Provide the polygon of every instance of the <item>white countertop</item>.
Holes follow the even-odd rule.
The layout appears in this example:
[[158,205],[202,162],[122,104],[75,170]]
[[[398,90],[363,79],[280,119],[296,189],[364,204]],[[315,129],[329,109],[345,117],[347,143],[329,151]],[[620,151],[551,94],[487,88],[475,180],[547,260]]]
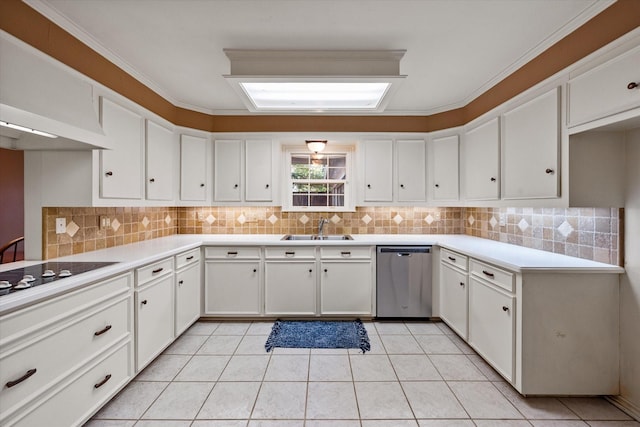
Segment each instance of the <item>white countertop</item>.
[[[540,272],[563,273],[623,273],[624,269],[618,266],[587,260],[465,235],[353,235],[353,240],[324,241],[314,240],[282,241],[283,235],[199,235],[176,235],[49,260],[54,261],[117,262],[117,264],[57,281],[50,284],[0,297],[0,314],[11,311],[23,306],[57,295],[65,293],[89,283],[94,282],[185,251],[207,245],[293,246],[414,245],[435,245],[463,253],[470,256],[516,272],[531,273]],[[23,261],[0,265],[0,272],[41,263],[46,261]]]

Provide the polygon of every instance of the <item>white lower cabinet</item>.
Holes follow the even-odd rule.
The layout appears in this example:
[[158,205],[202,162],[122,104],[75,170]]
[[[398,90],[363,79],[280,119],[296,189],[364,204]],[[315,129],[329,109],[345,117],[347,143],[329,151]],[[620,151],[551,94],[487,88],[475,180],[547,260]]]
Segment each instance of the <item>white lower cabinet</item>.
[[516,308],[514,296],[494,286],[472,276],[470,280],[469,301],[469,344],[508,380],[513,382],[514,376],[515,312]]
[[212,315],[261,315],[261,284],[260,280],[261,268],[261,260],[255,260],[211,261],[207,260],[205,270],[205,314]]
[[265,261],[265,315],[316,315],[316,261]]
[[373,289],[371,260],[355,261],[322,261],[321,265],[320,285],[321,295],[320,314],[325,315],[370,315],[372,311],[372,299]]
[[175,336],[177,337],[196,321],[200,317],[201,307],[201,270],[199,261],[195,263],[177,271],[175,279]]
[[443,261],[440,265],[440,317],[459,335],[464,339],[468,339],[468,279],[467,272],[454,267]]

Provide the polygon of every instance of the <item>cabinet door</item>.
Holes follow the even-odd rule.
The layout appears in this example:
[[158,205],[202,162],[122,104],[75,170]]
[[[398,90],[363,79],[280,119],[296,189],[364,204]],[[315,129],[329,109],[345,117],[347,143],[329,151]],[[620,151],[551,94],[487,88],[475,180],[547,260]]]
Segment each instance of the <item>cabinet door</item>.
[[216,140],[215,144],[214,189],[214,199],[217,201],[228,201],[237,202],[241,201],[241,169],[242,141],[236,140]]
[[200,263],[196,263],[189,267],[176,273],[175,312],[175,336],[178,336],[200,317],[201,305],[201,290]]
[[499,119],[496,118],[465,133],[461,146],[461,172],[465,193],[465,198],[469,200],[495,200],[499,199],[500,182],[499,177]]
[[207,262],[205,274],[205,314],[257,315],[261,313],[260,276],[260,261],[227,261],[225,262]]
[[173,315],[174,311],[173,296],[173,275],[169,275],[164,278],[150,284],[135,292],[136,332],[136,361],[137,373],[141,370],[174,339],[174,324]]
[[459,176],[458,178],[459,168],[458,157],[459,146],[458,135],[433,139],[433,196],[434,200],[457,200],[459,196]]
[[272,142],[269,140],[247,140],[245,143],[246,156],[245,169],[245,201],[272,201],[272,171]]
[[100,198],[117,198],[142,199],[142,172],[144,164],[142,154],[142,143],[143,119],[138,115],[112,102],[105,98],[101,98],[101,118],[103,129],[113,148],[109,150],[100,150]]
[[426,145],[424,140],[418,140],[416,141],[397,141],[397,153],[398,201],[402,202],[421,201],[426,201]]
[[365,202],[391,202],[393,199],[393,176],[392,172],[393,162],[393,142],[390,140],[382,140],[380,141],[363,141],[361,146],[363,150],[364,172],[364,188],[363,193]]
[[560,90],[557,88],[503,115],[503,199],[553,198],[559,196],[559,171],[560,123],[559,114]]
[[468,334],[468,330],[467,326],[468,318],[468,275],[444,263],[441,263],[440,276],[440,317],[457,333],[466,341]]
[[187,135],[181,135],[181,200],[186,201],[206,201],[206,139]]
[[513,382],[514,365],[515,321],[516,311],[515,297],[477,279],[472,276],[470,280],[469,301],[469,344],[509,381]]
[[173,133],[161,126],[147,120],[146,143],[146,198],[150,200],[173,200],[173,182],[174,160],[173,149],[174,145],[173,140]]
[[372,293],[373,283],[371,262],[367,261],[360,262],[348,261],[323,261],[321,265],[321,314],[334,315],[372,315]]
[[304,262],[288,262],[266,261],[265,266],[265,314],[272,315],[316,315],[316,261]]

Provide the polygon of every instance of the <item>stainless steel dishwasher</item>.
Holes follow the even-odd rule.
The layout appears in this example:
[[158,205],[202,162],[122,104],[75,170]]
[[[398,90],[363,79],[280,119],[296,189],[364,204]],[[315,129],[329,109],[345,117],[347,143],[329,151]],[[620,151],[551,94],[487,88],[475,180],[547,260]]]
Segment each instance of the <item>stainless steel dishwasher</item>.
[[417,318],[432,317],[432,261],[431,246],[378,246],[376,263],[377,275],[377,318]]

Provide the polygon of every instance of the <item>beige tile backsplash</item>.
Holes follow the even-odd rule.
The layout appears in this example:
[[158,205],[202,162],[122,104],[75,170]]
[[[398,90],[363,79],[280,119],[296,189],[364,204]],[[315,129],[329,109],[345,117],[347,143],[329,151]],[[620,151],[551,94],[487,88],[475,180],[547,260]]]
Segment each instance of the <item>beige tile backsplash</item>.
[[[309,234],[317,232],[318,221],[322,217],[330,220],[324,231],[329,234],[465,234],[568,255],[619,265],[622,257],[621,230],[623,219],[623,209],[582,208],[578,209],[530,208],[435,208],[413,207],[358,207],[355,212],[284,212],[278,207],[150,207],[82,208],[48,207],[43,209],[43,258],[47,259],[131,243],[176,234]],[[67,233],[55,234],[55,218],[66,217]],[[99,222],[101,216],[109,218],[110,226],[100,229]]]

